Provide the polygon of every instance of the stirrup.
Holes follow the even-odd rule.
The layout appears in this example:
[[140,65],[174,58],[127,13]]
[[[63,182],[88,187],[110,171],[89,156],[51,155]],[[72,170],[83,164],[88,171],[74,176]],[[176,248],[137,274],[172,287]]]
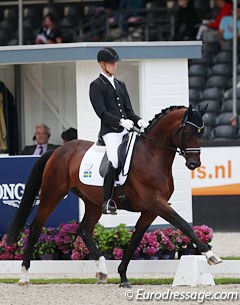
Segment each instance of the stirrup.
[[117,211],[117,207],[115,201],[113,199],[109,199],[109,200],[103,202],[102,211],[103,214],[108,214],[115,215],[117,214],[116,209]]

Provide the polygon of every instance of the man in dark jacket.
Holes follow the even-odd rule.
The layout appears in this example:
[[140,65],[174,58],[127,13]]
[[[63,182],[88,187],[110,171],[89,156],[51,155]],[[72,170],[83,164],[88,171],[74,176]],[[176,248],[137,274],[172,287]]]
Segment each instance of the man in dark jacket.
[[40,124],[36,126],[36,131],[34,137],[33,135],[33,140],[37,141],[35,145],[25,146],[21,154],[24,155],[41,155],[44,153],[48,150],[52,150],[57,148],[58,146],[59,145],[49,144],[48,141],[50,137],[50,129],[47,125],[43,124]]
[[98,62],[102,70],[98,78],[90,84],[90,99],[93,107],[96,113],[101,120],[101,126],[99,136],[102,137],[106,146],[106,151],[109,162],[107,171],[104,178],[103,213],[106,214],[116,214],[116,203],[112,200],[116,171],[118,164],[118,148],[122,141],[124,135],[135,126],[142,128],[146,128],[148,124],[137,115],[133,111],[128,93],[124,83],[114,78],[115,73],[117,68],[117,64],[120,60],[119,56],[115,50],[109,47],[107,47],[100,50],[97,55]]

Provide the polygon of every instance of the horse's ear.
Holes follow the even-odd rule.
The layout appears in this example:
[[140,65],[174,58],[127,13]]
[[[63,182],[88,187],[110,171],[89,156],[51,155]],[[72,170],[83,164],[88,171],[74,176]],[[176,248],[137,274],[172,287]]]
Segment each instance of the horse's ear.
[[188,109],[185,111],[182,121],[181,125],[184,127],[192,111],[192,109],[191,104]]
[[188,108],[188,115],[191,115],[192,113],[192,108],[193,110],[191,103]]
[[200,112],[201,116],[203,116],[207,110],[208,106],[208,104],[207,102],[204,106],[199,109],[199,114]]

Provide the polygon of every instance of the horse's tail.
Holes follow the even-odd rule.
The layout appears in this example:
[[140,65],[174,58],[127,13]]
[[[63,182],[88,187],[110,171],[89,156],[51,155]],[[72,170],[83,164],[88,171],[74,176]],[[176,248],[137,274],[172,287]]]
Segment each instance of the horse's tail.
[[26,222],[28,217],[32,210],[36,195],[40,189],[42,181],[42,177],[45,166],[48,160],[54,151],[50,150],[41,156],[36,162],[31,172],[25,187],[24,193],[18,209],[12,222],[8,234],[7,232],[7,237],[6,241],[9,246],[15,243]]

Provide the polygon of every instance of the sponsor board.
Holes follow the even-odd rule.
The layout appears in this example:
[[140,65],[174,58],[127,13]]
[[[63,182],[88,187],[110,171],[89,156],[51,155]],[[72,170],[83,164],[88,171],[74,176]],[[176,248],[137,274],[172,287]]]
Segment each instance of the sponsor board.
[[197,196],[234,195],[240,195],[240,147],[203,147],[201,150],[201,166],[192,172],[192,177],[191,181],[192,185],[192,192],[193,196]]
[[[6,157],[0,158],[0,228],[0,234],[5,234],[13,218],[19,205],[24,192],[26,182],[33,166],[38,157],[32,156],[19,156],[15,157]],[[70,192],[58,205],[47,221],[46,226],[50,226],[57,227],[60,223],[79,219],[79,205],[78,198],[72,194]],[[39,203],[39,196],[36,196],[32,213],[27,221],[27,225],[29,225],[36,213],[37,208],[36,207]]]

